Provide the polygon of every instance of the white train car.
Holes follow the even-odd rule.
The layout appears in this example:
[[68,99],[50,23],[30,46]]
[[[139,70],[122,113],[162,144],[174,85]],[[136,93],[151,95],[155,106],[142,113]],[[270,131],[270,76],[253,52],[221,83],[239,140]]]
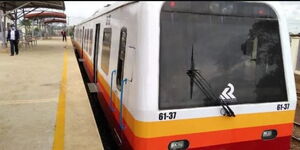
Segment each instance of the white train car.
[[75,26],[73,45],[80,56],[91,81],[96,83],[99,91],[99,101],[114,131],[121,149],[148,150],[177,150],[181,149],[226,150],[251,150],[256,149],[289,150],[290,142],[297,99],[290,50],[289,37],[285,20],[280,7],[277,3],[265,2],[175,2],[119,2],[103,9],[81,23]]

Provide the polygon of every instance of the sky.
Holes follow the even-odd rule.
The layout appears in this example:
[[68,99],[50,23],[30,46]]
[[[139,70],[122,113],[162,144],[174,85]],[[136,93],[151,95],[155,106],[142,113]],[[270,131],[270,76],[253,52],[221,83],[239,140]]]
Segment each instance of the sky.
[[[79,23],[86,18],[90,17],[93,14],[98,10],[104,7],[105,5],[114,3],[117,1],[65,1],[65,5],[66,9],[65,12],[69,18],[68,17],[69,23],[69,25],[75,25]],[[289,32],[296,33],[300,33],[300,2],[294,1],[289,1],[285,2],[280,2],[281,6],[282,6],[287,20]]]
[[69,25],[75,25],[79,23],[83,20],[91,16],[98,10],[104,7],[105,5],[115,3],[114,1],[65,1],[65,5],[66,9],[65,12],[69,20]]
[[289,30],[289,32],[296,33],[300,33],[300,2],[296,1],[288,1],[286,2],[279,2],[282,4],[283,10],[285,14]]

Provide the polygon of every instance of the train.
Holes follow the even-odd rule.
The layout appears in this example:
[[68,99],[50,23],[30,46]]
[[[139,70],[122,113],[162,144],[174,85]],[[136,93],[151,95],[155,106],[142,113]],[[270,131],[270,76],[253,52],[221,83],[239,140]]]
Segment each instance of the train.
[[75,25],[72,43],[88,75],[89,81],[97,86],[98,100],[108,120],[120,149],[141,150],[239,150],[289,150],[297,100],[287,25],[280,4],[276,2],[208,1],[159,1],[153,2],[127,1],[118,2],[100,9],[90,17]]

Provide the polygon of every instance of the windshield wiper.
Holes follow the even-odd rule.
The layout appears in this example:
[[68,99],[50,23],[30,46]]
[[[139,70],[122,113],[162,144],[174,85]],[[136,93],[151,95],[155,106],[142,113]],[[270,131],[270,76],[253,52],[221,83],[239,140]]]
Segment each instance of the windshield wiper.
[[205,79],[200,73],[199,71],[194,68],[193,48],[193,46],[192,45],[191,67],[190,70],[187,71],[187,73],[191,80],[190,83],[191,90],[190,93],[191,94],[190,96],[192,99],[193,89],[193,84],[195,83],[197,86],[204,94],[207,98],[214,100],[218,102],[219,102],[222,107],[224,111],[224,115],[227,116],[231,117],[235,117],[235,115],[231,108],[228,105],[225,101],[221,99],[216,96],[208,82]]

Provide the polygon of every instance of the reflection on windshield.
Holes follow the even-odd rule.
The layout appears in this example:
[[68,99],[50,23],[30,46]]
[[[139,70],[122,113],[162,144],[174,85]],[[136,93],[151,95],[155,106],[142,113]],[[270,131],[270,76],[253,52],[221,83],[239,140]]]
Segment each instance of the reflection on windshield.
[[[279,76],[284,77],[282,60],[281,51],[275,49],[282,46],[278,42],[280,39],[278,33],[273,31],[279,30],[278,25],[274,25],[274,21],[259,21],[253,25],[249,32],[249,39],[243,45],[251,41],[260,41],[256,44],[257,45],[253,44],[252,51],[259,48],[259,52],[257,54],[255,62],[255,66],[259,66],[256,69],[257,75],[261,75],[260,79],[256,83],[257,88],[255,91],[257,100],[267,101],[272,102],[285,97],[270,96],[266,99],[266,95],[273,90],[276,90],[272,92],[277,92],[286,91],[285,86],[278,86],[279,85],[285,85],[285,80],[277,80]],[[242,46],[244,48],[243,51],[248,51],[247,55],[251,54],[247,48]],[[277,85],[277,89],[273,89],[272,87],[276,87]],[[262,74],[266,74],[263,77]]]

